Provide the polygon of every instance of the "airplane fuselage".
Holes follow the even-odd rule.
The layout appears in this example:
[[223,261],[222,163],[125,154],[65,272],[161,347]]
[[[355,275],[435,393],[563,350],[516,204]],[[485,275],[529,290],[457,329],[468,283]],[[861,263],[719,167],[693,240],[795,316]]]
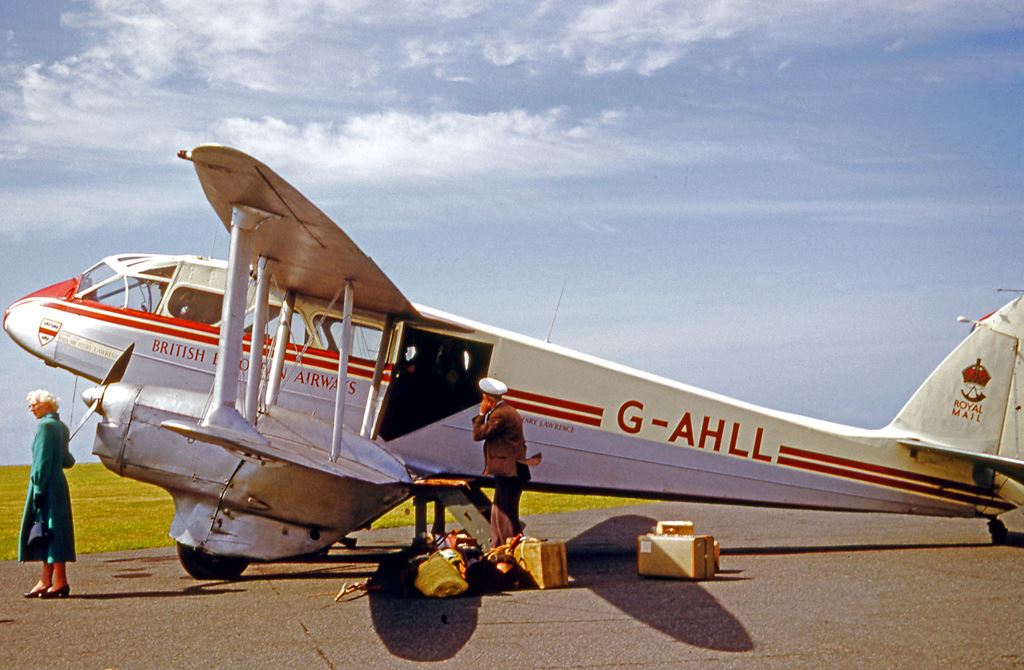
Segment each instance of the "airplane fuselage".
[[[380,429],[375,440],[400,457],[415,475],[479,476],[482,464],[481,452],[470,436],[470,417],[477,411],[472,387],[460,386],[461,404],[441,404],[411,424],[407,417],[444,392],[448,374],[470,370],[505,379],[511,389],[506,399],[521,411],[530,452],[543,451],[543,465],[535,469],[532,485],[539,488],[772,506],[956,516],[993,515],[1015,506],[975,481],[972,468],[965,463],[915,454],[896,444],[901,435],[891,430],[861,430],[760,408],[551,345],[418,306],[451,329],[397,329],[384,375],[381,407],[372,420]],[[150,311],[114,306],[80,296],[75,280],[18,301],[8,309],[4,327],[23,348],[55,365],[97,381],[120,351],[134,342],[130,379],[185,391],[191,402],[176,409],[149,407],[165,414],[201,417],[216,365],[218,327],[167,315],[159,304]],[[158,420],[144,439],[97,440],[94,451],[112,471],[169,488],[179,501],[223,495],[223,483],[255,467],[213,445],[188,444],[178,436],[158,429]],[[292,345],[283,374],[279,411],[300,414],[306,421],[329,422],[337,386],[337,354],[316,340]],[[361,430],[375,361],[357,357],[351,360],[345,385],[348,429]],[[322,537],[338,537],[376,514],[353,515],[352,519],[330,519],[301,505],[274,505],[274,515],[289,523],[334,529]],[[407,376],[415,394],[407,401],[387,391],[396,371]],[[236,504],[259,516],[267,502]],[[445,354],[450,370],[422,370],[436,365]],[[242,358],[238,377],[244,385],[248,361]],[[383,496],[392,503],[404,497],[403,492]],[[176,294],[173,280],[164,290],[166,297]],[[172,264],[185,268],[192,261],[178,258]],[[467,351],[487,361],[466,361]],[[216,293],[216,272],[207,288]],[[308,331],[316,330],[306,315]],[[420,364],[420,371],[402,370]]]

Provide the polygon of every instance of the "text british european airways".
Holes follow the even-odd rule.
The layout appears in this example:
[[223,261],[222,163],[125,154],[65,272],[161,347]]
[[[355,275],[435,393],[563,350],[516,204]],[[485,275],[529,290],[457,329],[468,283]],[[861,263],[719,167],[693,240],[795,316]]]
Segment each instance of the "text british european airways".
[[171,342],[159,339],[154,339],[152,347],[152,351],[166,356],[188,361],[205,362],[206,348],[197,346],[186,345],[181,343]]
[[[764,427],[757,426],[752,436],[739,422],[732,422],[727,430],[726,419],[718,419],[708,416],[693,417],[690,412],[686,410],[675,423],[667,438],[667,442],[673,444],[684,442],[689,446],[768,463],[772,462],[772,456],[761,452],[764,441]],[[618,426],[624,433],[637,434],[645,427],[644,404],[638,400],[627,400],[618,408],[617,417]],[[653,417],[649,422],[651,426],[668,429],[670,425],[668,421]]]
[[[217,361],[217,352],[201,346],[188,345],[156,338],[152,344],[152,352],[167,358],[203,363],[207,363],[207,353],[211,354],[210,359],[210,367],[215,366]],[[331,375],[302,369],[300,366],[290,381],[296,384],[301,384],[309,387],[336,391],[338,382],[337,375]],[[355,381],[347,380],[347,395],[355,395],[357,390]],[[248,371],[249,361],[246,357],[239,361],[239,371],[244,372]],[[288,381],[288,369],[281,372],[281,379]],[[301,358],[297,358],[296,364],[301,366]],[[262,373],[266,375],[266,361]]]

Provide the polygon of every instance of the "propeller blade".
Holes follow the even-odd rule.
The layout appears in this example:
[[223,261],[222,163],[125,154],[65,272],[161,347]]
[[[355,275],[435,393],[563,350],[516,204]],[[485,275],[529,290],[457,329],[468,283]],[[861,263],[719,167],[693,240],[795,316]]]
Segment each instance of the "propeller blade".
[[105,387],[110,384],[119,382],[123,377],[131,358],[134,348],[134,343],[131,343],[118,357],[115,361],[100,384],[101,387]]
[[105,391],[108,385],[120,382],[125,373],[134,349],[134,343],[131,343],[118,357],[110,368],[98,387],[94,387],[83,392],[83,397],[87,402],[92,401],[87,412],[69,437],[69,443],[93,414],[100,409]]
[[70,442],[84,425],[87,421],[97,410],[100,406],[101,402],[101,397],[95,400],[90,406],[87,412],[74,430],[70,435],[68,441]]

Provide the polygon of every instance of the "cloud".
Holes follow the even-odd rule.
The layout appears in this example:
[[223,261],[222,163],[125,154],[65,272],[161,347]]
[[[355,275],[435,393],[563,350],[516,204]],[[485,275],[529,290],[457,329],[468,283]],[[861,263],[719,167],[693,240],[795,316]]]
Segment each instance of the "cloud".
[[844,45],[900,35],[891,45],[902,44],[902,33],[937,35],[950,30],[1004,29],[1024,26],[1024,17],[1017,3],[1007,0],[976,5],[949,0],[930,0],[904,5],[876,0],[852,3],[842,0],[828,0],[812,3],[796,0],[765,3],[759,0],[708,0],[682,3],[671,0],[615,0],[583,8],[567,23],[561,37],[561,50],[566,58],[581,60],[585,74],[592,76],[631,70],[646,77],[681,60],[686,53],[700,47],[729,44],[737,55],[751,56],[768,51],[822,44]]
[[885,53],[894,53],[903,50],[905,46],[905,40],[901,38],[894,41],[884,48]]
[[57,235],[72,231],[106,230],[108,233],[122,227],[132,228],[175,215],[194,216],[196,198],[191,175],[179,169],[160,182],[135,183],[131,175],[126,176],[113,171],[97,176],[98,183],[69,183],[52,186],[28,188],[24,187],[0,188],[0,198],[5,204],[5,214],[0,219],[0,233],[8,242],[20,240],[38,233],[43,222],[48,234]]
[[420,115],[395,111],[351,117],[339,124],[309,122],[298,126],[270,116],[257,120],[241,117],[226,119],[216,127],[216,135],[265,159],[316,167],[342,179],[449,179],[483,175],[531,179],[593,174],[626,169],[631,165],[690,160],[692,155],[681,156],[668,151],[659,151],[655,145],[611,131],[623,119],[622,113],[612,110],[578,121],[569,121],[565,108],[554,108],[537,114],[518,109],[481,114],[446,112]]
[[444,41],[436,41],[428,42],[419,38],[407,40],[403,46],[405,60],[403,67],[410,68],[425,67],[441,63],[447,62],[454,52],[456,47],[451,43]]

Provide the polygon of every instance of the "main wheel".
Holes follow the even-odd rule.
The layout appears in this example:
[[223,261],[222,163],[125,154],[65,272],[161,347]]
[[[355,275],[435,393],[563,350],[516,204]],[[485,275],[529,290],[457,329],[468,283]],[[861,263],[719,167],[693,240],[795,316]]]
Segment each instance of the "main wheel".
[[177,554],[180,563],[187,573],[195,579],[204,580],[218,580],[229,581],[238,579],[249,563],[247,559],[236,557],[231,557],[214,555],[197,548],[177,542]]
[[1008,538],[1008,531],[1004,523],[1000,520],[992,517],[988,522],[988,528],[994,545],[1002,545],[1006,543]]

